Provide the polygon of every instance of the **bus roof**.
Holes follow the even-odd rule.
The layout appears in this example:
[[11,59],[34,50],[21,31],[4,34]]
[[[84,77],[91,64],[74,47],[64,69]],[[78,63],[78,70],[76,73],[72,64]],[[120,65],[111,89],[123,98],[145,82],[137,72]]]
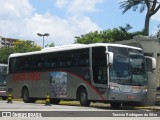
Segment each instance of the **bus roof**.
[[0,66],[6,66],[7,68],[7,64],[1,64],[0,62]]
[[105,46],[105,47],[109,46],[122,47],[135,49],[142,50],[141,48],[129,46],[125,45],[109,43],[96,43],[92,44],[75,44],[60,46],[53,47],[47,48],[42,49],[41,51],[37,51],[24,53],[15,53],[10,55],[9,57],[13,57],[24,56],[38,54],[44,53],[55,52],[62,51],[71,50],[78,49],[87,48],[99,46]]

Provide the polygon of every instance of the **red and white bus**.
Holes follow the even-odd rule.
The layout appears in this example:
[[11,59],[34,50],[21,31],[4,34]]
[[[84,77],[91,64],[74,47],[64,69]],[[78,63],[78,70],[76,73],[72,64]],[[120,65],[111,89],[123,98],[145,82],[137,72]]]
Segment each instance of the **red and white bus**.
[[[145,101],[146,96],[147,92],[147,82],[146,61],[142,49],[134,47],[123,45],[117,44],[99,43],[97,44],[84,45],[82,44],[77,44],[55,47],[42,49],[41,51],[32,52],[24,53],[18,53],[10,55],[8,65],[8,69],[7,88],[12,91],[13,97],[17,98],[22,97],[25,103],[34,102],[39,99],[44,99],[48,93],[51,99],[51,103],[58,104],[62,100],[79,100],[82,106],[89,106],[91,102],[109,102],[113,108],[120,107],[122,103],[129,102],[141,102]],[[155,59],[151,58],[151,67],[154,68],[156,63],[155,64]]]

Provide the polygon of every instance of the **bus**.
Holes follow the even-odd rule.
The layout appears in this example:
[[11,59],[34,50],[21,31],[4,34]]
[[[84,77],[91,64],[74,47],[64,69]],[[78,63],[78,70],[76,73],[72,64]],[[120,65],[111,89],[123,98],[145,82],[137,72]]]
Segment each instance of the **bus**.
[[5,64],[0,64],[0,98],[1,96],[2,100],[6,100],[7,99],[6,88],[6,84],[7,70],[7,65]]
[[[12,92],[13,98],[22,97],[25,103],[33,103],[39,99],[45,99],[46,95],[50,95],[50,102],[53,104],[58,104],[62,100],[76,100],[80,101],[81,106],[89,106],[91,102],[99,102],[110,103],[112,108],[119,108],[123,103],[128,102],[144,102],[147,94],[147,72],[146,61],[142,49],[135,47],[117,44],[99,43],[95,44],[91,44],[87,45],[81,44],[77,44],[54,47],[49,48],[45,48],[40,51],[31,52],[25,53],[17,53],[9,55],[8,66],[8,70],[7,87],[10,92]],[[156,64],[154,58],[150,58],[151,64],[151,68],[154,69]]]

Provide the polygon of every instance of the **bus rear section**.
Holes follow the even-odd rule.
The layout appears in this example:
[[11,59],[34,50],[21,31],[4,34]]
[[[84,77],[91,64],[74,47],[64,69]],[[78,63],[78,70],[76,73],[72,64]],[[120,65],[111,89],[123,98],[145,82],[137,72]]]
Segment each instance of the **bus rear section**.
[[1,96],[2,100],[6,100],[7,99],[6,88],[6,84],[7,70],[7,65],[5,64],[0,64],[0,98]]
[[39,99],[44,99],[48,93],[51,99],[51,103],[58,104],[62,100],[79,100],[82,106],[89,106],[91,102],[99,102],[110,103],[113,108],[120,107],[122,103],[129,102],[144,102],[147,92],[147,81],[146,62],[141,49],[122,45],[108,44],[93,44],[89,45],[84,45],[68,47],[62,46],[40,51],[27,53],[17,54],[12,54],[9,59],[9,72],[7,82],[7,88],[11,88],[14,97],[22,97],[24,102],[34,102]]

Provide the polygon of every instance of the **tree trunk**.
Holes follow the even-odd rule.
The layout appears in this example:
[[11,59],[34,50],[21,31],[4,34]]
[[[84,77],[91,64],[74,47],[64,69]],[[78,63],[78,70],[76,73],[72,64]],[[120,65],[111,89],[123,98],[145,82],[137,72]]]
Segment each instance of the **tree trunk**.
[[144,35],[149,36],[149,23],[150,19],[151,15],[150,17],[149,13],[147,13],[145,19],[144,31]]

